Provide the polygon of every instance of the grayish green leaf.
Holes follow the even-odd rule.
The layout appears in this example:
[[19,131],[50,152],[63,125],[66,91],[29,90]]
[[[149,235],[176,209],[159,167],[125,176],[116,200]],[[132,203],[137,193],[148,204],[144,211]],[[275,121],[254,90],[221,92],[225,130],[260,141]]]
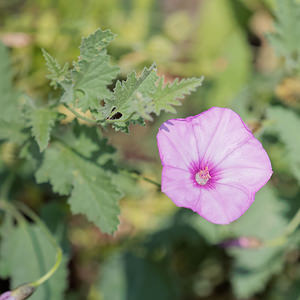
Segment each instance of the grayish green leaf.
[[108,99],[105,106],[106,114],[106,118],[113,119],[115,114],[120,113],[121,117],[117,121],[124,122],[131,119],[136,119],[140,117],[151,119],[150,114],[153,110],[153,103],[151,100],[156,90],[156,83],[159,78],[156,73],[156,67],[157,66],[153,65],[149,68],[145,68],[142,73],[138,78],[135,72],[129,73],[127,80],[123,82],[119,81],[117,82],[112,99]]
[[90,35],[86,38],[83,38],[82,41],[80,48],[80,58],[89,61],[93,59],[98,55],[106,51],[106,48],[113,39],[114,39],[115,35],[109,30],[101,31],[103,30],[99,29]]
[[71,74],[72,80],[72,85],[73,93],[68,92],[71,96],[74,94],[72,99],[68,99],[68,101],[74,101],[74,103],[77,107],[81,108],[84,112],[89,109],[98,109],[100,106],[100,100],[106,98],[111,97],[111,93],[107,87],[117,75],[119,72],[119,68],[115,66],[111,66],[109,62],[109,58],[106,54],[102,54],[95,57],[93,61],[80,60]]
[[[80,135],[78,139],[70,135],[65,135],[64,142],[53,142],[50,147],[46,149],[44,161],[36,174],[37,181],[40,183],[49,181],[52,185],[54,191],[64,195],[72,194],[68,201],[71,207],[72,213],[82,213],[105,232],[110,233],[114,232],[117,228],[119,222],[118,218],[119,212],[118,201],[121,195],[113,183],[109,174],[97,162],[93,162],[90,158],[98,148],[91,145],[86,149],[84,149],[87,139]],[[100,152],[111,151],[105,145],[105,143],[98,144]]]
[[33,109],[29,115],[29,121],[31,126],[32,132],[33,137],[35,138],[39,146],[41,152],[45,150],[48,145],[50,137],[50,133],[55,123],[57,116],[58,118],[58,113],[47,108],[36,108],[38,109]]
[[163,76],[158,83],[157,89],[153,95],[154,109],[155,115],[159,115],[162,110],[168,112],[175,113],[176,111],[172,105],[176,106],[177,105],[181,105],[179,99],[183,99],[185,95],[189,95],[193,91],[195,91],[197,87],[201,86],[203,78],[196,78],[182,79],[180,82],[177,78],[171,83],[170,83],[163,87],[164,80]]
[[42,49],[42,51],[49,73],[47,76],[47,78],[51,80],[50,85],[57,87],[57,83],[59,83],[63,81],[67,75],[69,66],[67,62],[62,68],[55,58],[52,57],[46,50]]

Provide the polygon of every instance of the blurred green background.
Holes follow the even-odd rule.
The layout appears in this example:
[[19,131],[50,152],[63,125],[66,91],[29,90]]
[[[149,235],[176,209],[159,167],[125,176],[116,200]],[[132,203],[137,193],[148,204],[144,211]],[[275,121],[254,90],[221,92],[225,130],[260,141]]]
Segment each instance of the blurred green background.
[[[71,216],[63,198],[53,194],[47,185],[37,185],[31,175],[25,173],[16,187],[17,197],[39,212],[49,226],[61,239],[70,257],[68,266],[69,272],[66,293],[61,299],[115,300],[222,299],[300,299],[300,263],[299,240],[296,235],[287,245],[263,249],[246,249],[224,248],[217,245],[226,238],[250,236],[266,239],[278,236],[299,207],[299,136],[300,78],[297,68],[290,70],[283,58],[276,55],[265,34],[274,31],[275,1],[269,0],[75,0],[0,0],[0,40],[10,49],[16,86],[31,96],[46,101],[57,93],[49,87],[41,47],[45,49],[61,63],[75,59],[79,54],[78,46],[82,36],[86,36],[99,27],[111,30],[118,35],[108,49],[114,63],[120,65],[122,77],[133,69],[139,71],[146,65],[156,62],[159,72],[168,79],[205,75],[204,85],[183,101],[176,117],[195,115],[212,106],[227,106],[238,112],[261,141],[270,155],[274,171],[272,181],[257,195],[255,204],[240,220],[229,226],[213,225],[185,209],[179,209],[165,196],[149,183],[121,177],[116,178],[127,195],[121,202],[121,224],[115,236],[104,235],[81,216]],[[121,164],[140,170],[146,176],[159,181],[161,168],[155,141],[157,127],[172,115],[165,114],[145,127],[132,126],[130,134],[107,132],[108,140],[119,149],[118,157]],[[273,132],[272,122],[268,116],[268,109],[275,105],[280,107],[278,128]],[[1,164],[8,164],[12,161],[10,143],[2,143],[1,148]],[[3,291],[9,282],[2,280]]]

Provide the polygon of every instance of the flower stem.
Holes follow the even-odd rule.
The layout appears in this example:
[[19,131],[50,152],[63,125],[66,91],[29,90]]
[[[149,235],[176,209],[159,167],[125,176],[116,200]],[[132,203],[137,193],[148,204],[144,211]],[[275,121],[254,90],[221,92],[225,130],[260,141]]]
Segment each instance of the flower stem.
[[49,279],[56,271],[59,267],[62,261],[62,250],[59,248],[57,248],[56,261],[52,268],[44,275],[42,277],[35,281],[30,283],[30,286],[34,287],[38,287],[39,286]]
[[66,104],[63,105],[70,111],[78,118],[82,120],[93,124],[97,124],[97,120],[92,119],[82,115],[68,105]]
[[119,170],[122,172],[126,172],[130,174],[130,176],[131,176],[136,179],[141,179],[145,181],[154,185],[160,189],[161,189],[161,184],[158,182],[149,178],[144,176],[137,171],[135,170],[129,170],[121,168]]
[[48,229],[38,216],[30,209],[22,203],[18,202],[17,204],[20,209],[21,210],[37,224],[38,224],[47,237],[50,242],[54,247],[56,250],[56,261],[52,268],[44,275],[42,277],[35,281],[30,283],[30,286],[37,287],[39,286],[49,279],[56,271],[59,267],[62,261],[62,250],[57,243],[53,236],[49,231]]
[[296,230],[300,223],[300,209],[299,209],[296,214],[288,225],[286,229],[285,235],[289,235],[293,233]]

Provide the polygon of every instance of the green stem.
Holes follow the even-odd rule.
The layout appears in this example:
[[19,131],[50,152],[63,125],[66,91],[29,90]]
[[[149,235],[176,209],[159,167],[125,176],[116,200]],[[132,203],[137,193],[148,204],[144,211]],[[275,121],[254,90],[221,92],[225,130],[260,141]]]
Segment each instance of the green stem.
[[271,247],[284,245],[288,240],[289,236],[294,233],[294,232],[300,224],[300,208],[287,226],[284,232],[281,236],[276,237],[276,238],[265,241],[263,245],[267,247]]
[[62,251],[53,236],[49,231],[48,229],[38,216],[30,209],[22,203],[18,202],[17,204],[18,206],[23,212],[25,214],[32,219],[35,223],[39,225],[39,226],[45,234],[50,242],[54,247],[56,250],[56,261],[52,268],[44,275],[42,277],[35,281],[30,283],[29,285],[33,287],[37,287],[39,286],[49,279],[56,271],[59,267],[62,261]]
[[52,268],[44,275],[42,277],[35,281],[30,283],[29,285],[33,287],[37,287],[44,283],[46,281],[56,272],[60,265],[62,261],[62,251],[59,247],[57,250],[56,259],[56,261]]
[[156,186],[160,189],[161,189],[161,184],[151,179],[141,175],[138,176],[143,180]]
[[293,233],[296,230],[300,223],[300,209],[299,209],[296,214],[288,225],[286,229],[285,235],[289,235]]
[[93,124],[97,124],[97,120],[92,119],[84,116],[79,113],[75,110],[66,104],[63,105],[70,111],[78,118],[82,120]]
[[1,193],[0,194],[0,198],[4,200],[2,201],[6,201],[3,199],[7,199],[8,198],[8,194],[12,185],[14,178],[15,177],[13,173],[10,173],[6,178],[3,184],[2,185]]
[[136,179],[140,179],[145,181],[154,185],[160,189],[161,189],[161,184],[158,182],[142,175],[137,171],[133,170],[121,169],[121,168],[119,169],[120,171],[125,173],[125,172],[129,173],[132,177]]
[[0,209],[2,209],[12,215],[17,221],[20,225],[25,227],[26,225],[26,221],[23,215],[19,213],[19,211],[11,204],[6,200],[3,199],[3,197],[0,201]]

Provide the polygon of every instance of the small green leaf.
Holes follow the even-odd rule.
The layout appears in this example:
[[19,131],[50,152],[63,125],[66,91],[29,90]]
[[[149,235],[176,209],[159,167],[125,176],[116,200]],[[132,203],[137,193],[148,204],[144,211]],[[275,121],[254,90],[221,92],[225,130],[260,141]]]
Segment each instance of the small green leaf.
[[185,95],[189,95],[193,91],[195,91],[197,87],[201,86],[203,81],[203,77],[199,78],[195,78],[183,79],[180,82],[177,78],[171,83],[166,85],[165,87],[163,86],[164,78],[162,77],[159,82],[157,89],[153,96],[154,108],[155,115],[159,115],[162,110],[168,112],[175,113],[176,112],[172,105],[176,106],[177,105],[181,105],[179,99],[183,99]]
[[50,85],[57,87],[57,83],[59,83],[63,81],[68,73],[68,70],[69,66],[67,62],[62,68],[55,58],[52,57],[46,50],[42,49],[42,51],[49,73],[47,76],[47,78],[51,80]]
[[50,137],[50,133],[53,127],[58,116],[58,113],[47,108],[40,108],[36,109],[33,109],[30,114],[29,118],[33,136],[36,140],[39,146],[41,152],[45,150],[48,145]]
[[73,99],[67,99],[70,101],[74,101],[74,104],[78,107],[84,112],[89,109],[98,109],[100,106],[100,100],[106,98],[111,97],[111,93],[107,87],[117,75],[119,72],[119,68],[115,66],[111,66],[109,62],[109,58],[106,54],[102,54],[95,57],[93,61],[80,60],[71,74],[72,80],[72,87],[74,91]]
[[98,55],[103,54],[106,50],[106,48],[113,39],[114,39],[115,35],[109,30],[101,31],[103,30],[99,29],[97,31],[90,35],[86,38],[83,38],[82,41],[80,48],[80,59],[86,60],[89,61],[93,59]]
[[148,119],[151,119],[150,114],[153,110],[153,106],[152,97],[156,90],[156,83],[159,78],[156,73],[156,67],[157,66],[153,65],[149,68],[145,68],[142,73],[138,78],[135,72],[129,73],[127,80],[123,82],[119,81],[117,82],[112,99],[106,100],[105,110],[107,115],[105,116],[109,119],[113,119],[119,113],[121,117],[117,121],[124,122],[131,119],[131,118],[136,120],[140,117]]

